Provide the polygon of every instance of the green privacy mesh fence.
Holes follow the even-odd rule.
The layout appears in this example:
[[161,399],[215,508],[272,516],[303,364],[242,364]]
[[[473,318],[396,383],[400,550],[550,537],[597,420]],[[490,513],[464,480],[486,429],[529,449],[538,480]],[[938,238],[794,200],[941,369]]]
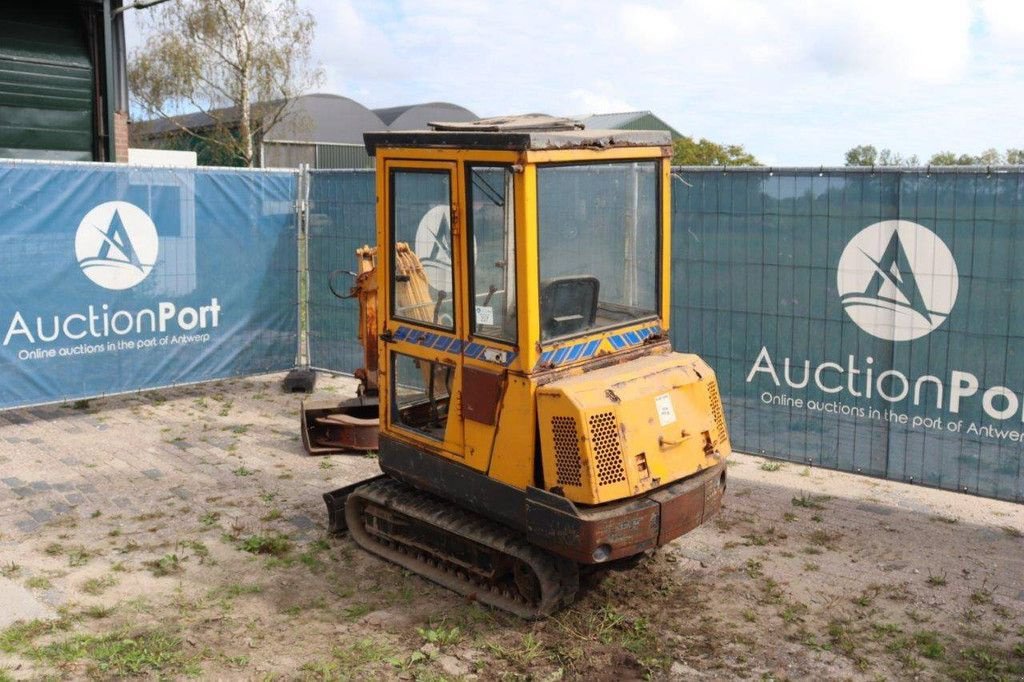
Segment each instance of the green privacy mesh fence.
[[716,368],[734,443],[739,449],[793,461],[1017,501],[1024,500],[1022,472],[1024,357],[1020,354],[1024,306],[1020,293],[1024,176],[1021,172],[740,170],[731,172],[678,169],[674,189],[673,236],[673,335],[677,348],[698,351]]
[[[740,450],[803,463],[1023,502],[1024,378],[1024,297],[1018,295],[1024,276],[1016,265],[1024,256],[1024,175],[1018,170],[897,170],[705,169],[677,168],[673,174],[672,334],[676,349],[702,354],[717,371],[734,445]],[[310,348],[312,365],[348,373],[362,363],[356,339],[357,306],[335,298],[325,284],[331,271],[353,268],[355,247],[374,241],[373,172],[314,172],[310,174]],[[547,238],[567,253],[596,254],[595,239],[620,239],[615,227],[595,217],[595,234],[575,234],[571,226]],[[615,178],[582,168],[577,178],[561,173],[557,184],[593,183],[597,197],[621,202],[622,192],[599,190]],[[608,263],[592,262],[596,273],[603,274]],[[335,278],[345,289],[347,276]]]

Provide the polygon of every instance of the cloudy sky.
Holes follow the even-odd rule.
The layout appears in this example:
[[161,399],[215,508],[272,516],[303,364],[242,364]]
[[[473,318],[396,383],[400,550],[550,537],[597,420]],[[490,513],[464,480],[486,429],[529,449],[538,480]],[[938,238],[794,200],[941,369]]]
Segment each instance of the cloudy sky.
[[1024,126],[1018,121],[1024,105],[1024,0],[684,0],[643,2],[592,0],[503,1],[473,0],[300,0],[319,21],[313,49],[327,73],[323,91],[348,95],[372,108],[440,99],[462,104],[482,116],[528,112],[566,115],[649,109],[685,134],[744,145],[763,162],[774,165],[841,165],[845,149],[867,143],[924,158],[939,150],[976,153],[988,148],[1024,147]]

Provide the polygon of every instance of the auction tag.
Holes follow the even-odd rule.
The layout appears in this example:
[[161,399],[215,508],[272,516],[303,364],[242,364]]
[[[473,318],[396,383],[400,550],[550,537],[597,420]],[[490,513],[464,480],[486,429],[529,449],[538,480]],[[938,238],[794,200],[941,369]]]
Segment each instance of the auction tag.
[[475,306],[476,323],[480,325],[493,325],[494,321],[493,308],[489,306]]
[[662,394],[655,399],[660,425],[665,426],[676,422],[676,416],[673,407],[670,394]]

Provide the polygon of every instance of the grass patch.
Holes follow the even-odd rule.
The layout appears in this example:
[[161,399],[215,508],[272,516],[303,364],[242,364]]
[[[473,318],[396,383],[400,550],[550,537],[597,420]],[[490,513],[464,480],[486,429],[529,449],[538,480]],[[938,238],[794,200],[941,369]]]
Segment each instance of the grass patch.
[[363,604],[356,604],[346,607],[345,612],[346,619],[355,620],[369,613],[374,609],[370,604],[361,603]]
[[107,618],[114,613],[115,609],[114,607],[94,605],[83,610],[82,614],[87,617],[98,620]]
[[79,635],[43,646],[31,648],[25,652],[30,658],[53,665],[59,665],[81,660],[90,661],[101,677],[138,675],[149,672],[159,672],[162,676],[189,672],[188,660],[181,653],[182,641],[176,636],[159,630],[139,631],[120,630],[116,632],[103,635]]
[[0,652],[11,653],[20,652],[32,646],[35,639],[41,636],[69,629],[71,625],[70,620],[63,618],[58,620],[42,620],[20,621],[15,623],[6,629],[0,632]]
[[810,509],[821,510],[825,509],[825,503],[832,498],[826,495],[814,495],[801,492],[799,497],[794,497],[790,500],[793,506]]
[[160,558],[145,562],[144,565],[148,567],[151,573],[156,577],[164,577],[182,573],[184,569],[181,559],[175,554],[167,554]]
[[47,578],[43,576],[33,576],[25,581],[26,588],[35,589],[50,589],[52,585],[51,581]]
[[761,462],[759,469],[767,472],[774,472],[780,470],[783,466],[782,462],[767,460]]
[[90,595],[97,596],[101,594],[118,583],[117,579],[112,576],[103,576],[101,577],[93,578],[85,581],[82,586],[82,591]]
[[987,681],[1001,682],[1021,679],[1024,675],[1024,649],[1020,648],[1015,652],[1003,651],[987,645],[980,645],[963,649],[946,671],[950,678],[964,682]]
[[838,533],[831,533],[822,529],[817,529],[808,534],[807,539],[811,546],[819,547],[823,547],[829,550],[835,550],[842,535]]
[[1004,533],[1008,536],[1012,538],[1020,538],[1024,537],[1024,531],[1016,527],[1010,526],[1002,526],[1001,528]]
[[422,639],[426,642],[441,646],[445,646],[458,643],[462,637],[462,632],[460,627],[456,626],[450,628],[446,628],[442,626],[427,628],[418,628],[417,631]]
[[268,534],[255,534],[241,539],[238,545],[238,549],[253,554],[262,554],[274,556],[284,556],[291,550],[291,543],[288,537],[284,535],[275,533]]
[[16,579],[21,573],[21,566],[12,561],[0,566],[0,576],[9,579]]
[[266,522],[270,522],[282,518],[283,514],[281,510],[274,507],[261,517],[261,521]]
[[184,540],[179,543],[179,546],[192,552],[192,556],[198,557],[200,564],[210,563],[213,564],[217,563],[210,558],[210,551],[206,544],[199,540]]
[[945,574],[937,575],[929,574],[929,575],[926,581],[927,584],[932,587],[941,587],[947,585],[947,579]]
[[984,586],[974,591],[970,596],[970,599],[973,604],[980,606],[990,604],[992,601],[992,592]]
[[69,551],[67,556],[68,560],[68,565],[71,567],[80,567],[86,565],[89,561],[92,555],[90,552],[83,547],[80,546]]
[[244,466],[240,466],[231,472],[240,477],[247,477],[252,476],[256,473],[256,470],[249,469]]

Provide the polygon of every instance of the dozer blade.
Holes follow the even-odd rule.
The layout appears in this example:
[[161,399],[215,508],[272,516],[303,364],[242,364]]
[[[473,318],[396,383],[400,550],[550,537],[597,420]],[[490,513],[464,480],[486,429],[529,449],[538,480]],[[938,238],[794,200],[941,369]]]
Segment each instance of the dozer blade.
[[363,397],[340,401],[335,400],[313,399],[303,401],[301,408],[301,429],[303,445],[309,455],[320,455],[345,452],[359,452],[374,451],[378,449],[379,409],[376,398]]
[[388,477],[382,477],[345,494],[346,525],[354,541],[368,551],[467,597],[526,619],[543,619],[573,601],[579,586],[578,566],[526,542],[509,529]]

